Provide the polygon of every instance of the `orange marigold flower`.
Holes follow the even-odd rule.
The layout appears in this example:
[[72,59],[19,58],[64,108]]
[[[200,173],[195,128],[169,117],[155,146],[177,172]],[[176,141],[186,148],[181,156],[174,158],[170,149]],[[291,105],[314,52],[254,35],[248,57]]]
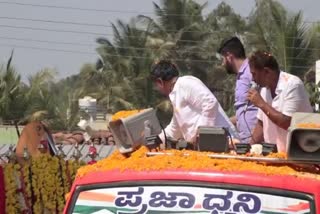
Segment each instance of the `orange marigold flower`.
[[[295,168],[285,165],[275,165],[250,161],[246,161],[234,159],[221,159],[209,157],[208,154],[214,154],[207,152],[189,151],[169,150],[163,151],[164,155],[158,155],[150,157],[147,156],[148,149],[145,147],[141,147],[141,148],[129,156],[125,156],[117,151],[107,158],[99,161],[95,164],[82,167],[78,170],[77,177],[81,177],[91,172],[99,171],[120,170],[118,171],[133,170],[137,171],[166,170],[204,170],[227,171],[247,171],[266,174],[267,175],[286,175],[305,176],[305,173],[299,171]],[[284,153],[270,154],[268,157],[275,158],[287,158]]]
[[320,128],[320,124],[318,123],[300,123],[296,125],[298,126],[296,127],[301,128]]
[[120,111],[114,114],[111,119],[113,121],[125,118],[138,113],[143,110],[122,110],[124,111]]

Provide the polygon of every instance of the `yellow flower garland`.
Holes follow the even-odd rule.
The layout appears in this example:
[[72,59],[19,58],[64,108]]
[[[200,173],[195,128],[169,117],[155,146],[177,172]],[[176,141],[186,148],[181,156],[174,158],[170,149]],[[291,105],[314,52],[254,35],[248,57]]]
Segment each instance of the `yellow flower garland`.
[[[62,213],[65,203],[65,196],[67,192],[69,192],[71,185],[75,177],[76,172],[79,167],[85,163],[75,161],[65,161],[58,158],[50,156],[46,154],[42,154],[40,157],[32,159],[22,166],[18,164],[9,163],[4,166],[4,171],[6,198],[6,213],[21,213],[26,210],[27,210],[28,206],[32,209],[31,212],[36,214],[49,213]],[[17,193],[19,186],[24,187],[22,190]],[[22,203],[20,203],[19,199],[23,199]],[[67,163],[68,165],[68,175],[67,175]],[[69,175],[71,179],[67,179]],[[32,195],[34,200],[32,202]]]
[[19,213],[21,208],[20,209],[20,204],[16,193],[17,189],[16,179],[16,175],[15,173],[18,166],[17,164],[9,163],[4,167],[4,179],[6,194],[6,213]]

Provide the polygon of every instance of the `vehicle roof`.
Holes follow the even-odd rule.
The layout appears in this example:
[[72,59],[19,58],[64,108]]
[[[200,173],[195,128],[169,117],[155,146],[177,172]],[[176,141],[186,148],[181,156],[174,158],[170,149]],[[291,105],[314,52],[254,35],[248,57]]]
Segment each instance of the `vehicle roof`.
[[159,181],[161,185],[165,181],[182,181],[195,182],[218,183],[222,183],[238,185],[256,186],[289,190],[307,193],[316,193],[320,192],[320,180],[312,177],[312,175],[303,177],[292,175],[267,175],[262,173],[258,173],[239,171],[230,171],[196,170],[173,170],[151,171],[135,171],[131,170],[125,171],[114,170],[110,171],[104,171],[92,172],[82,177],[75,179],[74,186],[79,186],[97,184],[105,184],[119,182],[136,182]]

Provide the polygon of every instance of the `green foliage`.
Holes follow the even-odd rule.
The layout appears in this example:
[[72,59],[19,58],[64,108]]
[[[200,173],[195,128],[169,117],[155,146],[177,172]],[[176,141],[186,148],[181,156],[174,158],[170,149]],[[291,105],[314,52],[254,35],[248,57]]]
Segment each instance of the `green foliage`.
[[[316,112],[320,112],[319,108],[320,104],[320,82],[317,83],[319,84],[316,84],[312,82],[307,82],[305,85],[307,91],[308,91],[310,98],[311,105],[314,107],[314,111]],[[318,109],[315,108],[315,106],[318,106]]]
[[[172,111],[170,103],[156,92],[148,78],[151,65],[159,59],[171,59],[179,68],[182,75],[194,75],[201,79],[217,97],[222,106],[230,116],[233,112],[235,77],[226,74],[216,53],[217,49],[224,38],[235,35],[239,36],[245,44],[247,54],[256,49],[261,49],[269,51],[277,57],[282,69],[293,74],[303,77],[314,63],[320,56],[320,29],[319,24],[306,24],[303,20],[302,12],[294,13],[286,10],[278,1],[270,0],[256,0],[256,7],[247,18],[242,17],[234,12],[228,4],[223,2],[205,16],[203,14],[207,4],[200,4],[193,0],[161,0],[159,4],[153,3],[154,9],[154,15],[150,16],[143,14],[132,18],[130,22],[126,23],[120,20],[112,24],[113,38],[97,37],[97,55],[99,55],[98,67],[93,64],[84,64],[79,74],[74,75],[58,81],[54,79],[56,72],[48,69],[43,69],[28,79],[28,84],[22,83],[20,77],[11,65],[12,56],[6,66],[0,67],[0,116],[1,120],[23,119],[24,121],[45,118],[54,129],[70,130],[75,128],[79,118],[78,99],[88,95],[97,99],[100,106],[110,113],[125,109],[139,109],[149,107],[155,107],[159,109],[159,116],[164,124],[168,122]],[[313,81],[305,81],[313,105],[319,103],[319,91]]]

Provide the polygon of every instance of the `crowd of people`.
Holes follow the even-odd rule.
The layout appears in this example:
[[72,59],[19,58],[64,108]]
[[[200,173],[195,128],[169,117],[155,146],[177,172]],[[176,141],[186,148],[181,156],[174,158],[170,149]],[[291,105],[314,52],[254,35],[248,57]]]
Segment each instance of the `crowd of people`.
[[298,77],[281,70],[276,59],[271,53],[262,51],[257,51],[247,57],[242,43],[238,37],[232,37],[222,42],[221,46],[217,52],[221,56],[223,60],[222,64],[228,73],[236,75],[235,98],[234,105],[235,111],[235,115],[229,118],[224,111],[214,95],[201,80],[193,76],[179,76],[179,70],[175,64],[166,60],[158,61],[151,69],[150,77],[158,91],[169,98],[173,107],[173,116],[170,123],[160,135],[160,139],[164,142],[164,134],[173,139],[183,139],[191,143],[195,143],[197,139],[197,131],[200,126],[211,126],[228,128],[233,138],[238,139],[238,142],[252,144],[270,143],[275,144],[279,152],[286,152],[286,147],[287,137],[292,115],[296,112],[313,112],[306,90],[303,83]]

